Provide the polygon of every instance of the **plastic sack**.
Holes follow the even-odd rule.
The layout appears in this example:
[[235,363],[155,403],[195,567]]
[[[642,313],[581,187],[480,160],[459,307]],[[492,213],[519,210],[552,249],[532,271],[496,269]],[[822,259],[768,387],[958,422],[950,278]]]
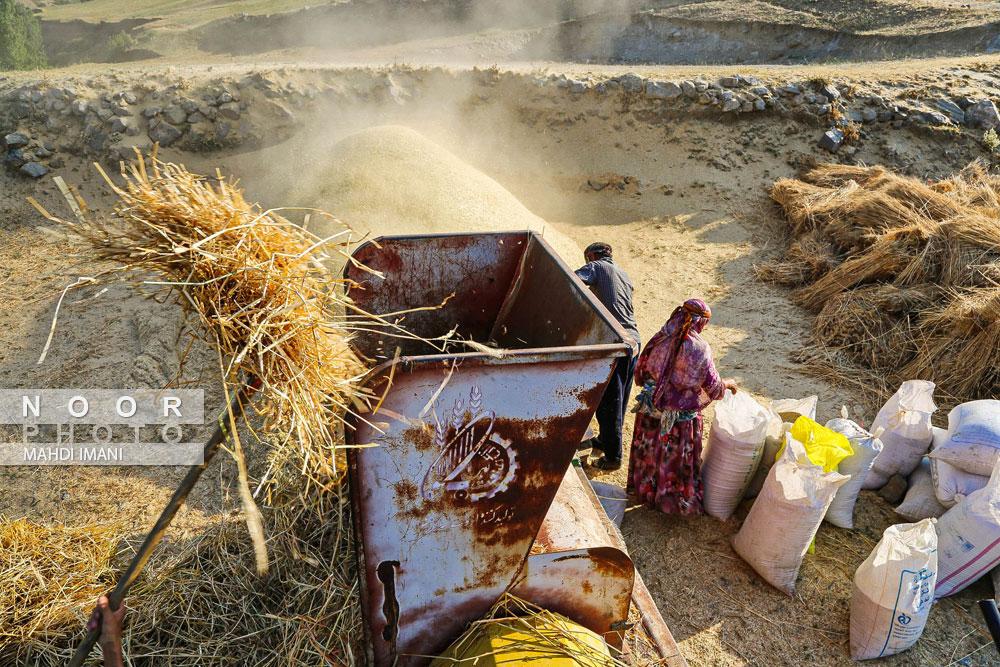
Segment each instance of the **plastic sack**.
[[918,521],[928,518],[936,518],[941,516],[948,510],[938,500],[936,496],[930,466],[930,460],[925,457],[908,478],[908,488],[902,503],[894,509],[897,514],[911,521]]
[[804,416],[814,420],[816,415],[816,410],[818,402],[818,396],[815,395],[799,399],[779,399],[772,402],[770,408],[785,422],[793,422],[800,416]]
[[1000,457],[1000,400],[980,400],[961,404],[950,411],[948,419],[949,425],[947,440],[935,451],[935,456],[962,471],[981,476],[989,476]]
[[880,438],[883,444],[883,451],[877,456],[863,489],[881,489],[892,475],[908,476],[916,469],[931,444],[931,416],[936,409],[933,401],[934,383],[921,380],[906,380],[878,413],[871,427],[873,432],[880,427],[885,429]]
[[932,518],[915,523],[893,525],[886,529],[882,538],[869,556],[859,567],[855,574],[850,619],[850,653],[853,660],[871,659],[895,654],[907,649],[915,644],[923,632],[934,597],[937,569],[937,537]]
[[846,437],[851,445],[853,453],[840,462],[837,471],[851,478],[838,489],[825,517],[826,521],[838,527],[849,529],[853,528],[853,510],[858,496],[876,458],[883,446],[878,437],[870,433],[854,422],[843,417],[829,421],[825,427]]
[[770,417],[769,412],[745,392],[732,393],[727,391],[717,406],[706,449],[703,455],[702,472],[704,494],[703,501],[706,514],[725,520],[729,518],[739,504],[760,462],[766,431]]
[[744,495],[745,498],[753,498],[759,494],[770,470],[776,461],[778,452],[783,445],[786,426],[778,413],[769,408],[769,421],[765,432],[764,447],[762,451],[760,463]]
[[988,476],[972,474],[956,468],[947,462],[936,457],[936,453],[940,447],[948,438],[948,431],[937,428],[932,428],[933,442],[930,457],[930,466],[935,493],[938,500],[944,507],[951,508],[959,501],[973,492],[985,487],[989,480]]
[[962,590],[988,572],[1000,562],[1000,464],[994,470],[986,487],[974,492],[962,500],[940,518],[937,524],[939,551],[939,573],[935,598],[941,598]]
[[790,596],[794,593],[795,582],[804,556],[818,529],[836,490],[849,478],[834,472],[827,472],[810,462],[801,443],[786,434],[786,443],[782,455],[772,468],[758,497],[739,531],[732,539],[734,550],[769,583]]

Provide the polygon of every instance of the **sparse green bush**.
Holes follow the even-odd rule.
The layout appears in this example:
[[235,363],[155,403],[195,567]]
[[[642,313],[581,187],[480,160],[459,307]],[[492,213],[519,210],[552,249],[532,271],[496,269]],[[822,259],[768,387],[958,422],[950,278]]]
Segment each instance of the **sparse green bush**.
[[995,129],[989,129],[984,135],[982,142],[983,148],[989,152],[997,152],[1000,147],[1000,137]]
[[135,38],[123,30],[108,38],[107,43],[107,48],[110,54],[115,55],[120,55],[135,48],[137,43]]
[[16,0],[0,0],[0,70],[27,69],[44,68],[47,64],[38,20],[27,7]]

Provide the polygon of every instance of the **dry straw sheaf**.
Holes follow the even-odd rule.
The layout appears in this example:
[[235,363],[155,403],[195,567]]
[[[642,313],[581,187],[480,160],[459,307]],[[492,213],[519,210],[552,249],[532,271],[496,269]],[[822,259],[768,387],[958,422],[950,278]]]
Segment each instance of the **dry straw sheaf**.
[[993,396],[1000,390],[1000,239],[1000,177],[976,162],[945,180],[929,183],[895,174],[885,168],[829,164],[818,165],[798,179],[781,179],[774,184],[770,195],[781,206],[793,238],[782,260],[758,268],[761,279],[796,287],[795,300],[818,314],[813,329],[813,346],[804,350],[801,358],[836,376],[846,377],[873,391],[875,400],[907,378],[935,380],[945,398],[957,401]]

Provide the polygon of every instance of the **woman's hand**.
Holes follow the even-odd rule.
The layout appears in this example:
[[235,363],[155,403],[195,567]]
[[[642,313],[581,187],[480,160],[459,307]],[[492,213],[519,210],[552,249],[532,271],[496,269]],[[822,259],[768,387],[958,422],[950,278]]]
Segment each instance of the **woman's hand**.
[[731,378],[727,378],[723,380],[726,389],[730,391],[734,394],[738,393],[738,386],[735,380]]

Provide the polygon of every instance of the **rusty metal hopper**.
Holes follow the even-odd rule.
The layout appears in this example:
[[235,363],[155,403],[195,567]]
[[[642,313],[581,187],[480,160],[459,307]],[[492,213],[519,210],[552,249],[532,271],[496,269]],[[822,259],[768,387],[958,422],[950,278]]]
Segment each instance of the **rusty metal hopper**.
[[[363,310],[399,321],[420,338],[431,339],[455,331],[458,337],[503,349],[494,355],[453,344],[445,354],[419,340],[395,337],[386,331],[360,334],[353,344],[358,352],[377,363],[365,383],[383,401],[375,414],[360,415],[348,437],[354,444],[375,446],[352,450],[349,460],[356,533],[359,539],[363,605],[374,665],[421,665],[446,648],[472,620],[479,619],[518,576],[549,507],[601,397],[616,358],[631,353],[631,343],[619,325],[535,232],[508,233],[389,237],[361,246],[353,256],[361,263],[384,274],[384,280],[350,265],[344,275],[356,283],[349,295]],[[417,311],[411,309],[439,304],[447,299],[444,307]]]

